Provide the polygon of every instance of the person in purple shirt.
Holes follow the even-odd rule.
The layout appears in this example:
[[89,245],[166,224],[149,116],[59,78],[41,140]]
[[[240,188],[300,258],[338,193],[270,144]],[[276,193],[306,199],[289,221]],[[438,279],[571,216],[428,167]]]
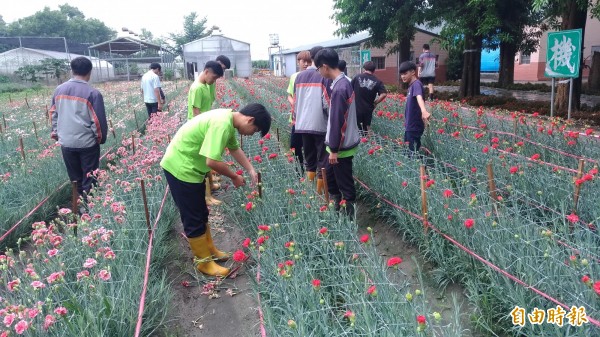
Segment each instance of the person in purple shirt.
[[403,83],[409,83],[409,89],[406,97],[405,116],[405,133],[404,140],[408,145],[411,155],[419,150],[421,143],[421,137],[428,122],[431,115],[426,108],[423,96],[424,89],[422,84],[417,77],[416,73],[417,69],[417,65],[411,61],[406,61],[400,65],[399,70]]

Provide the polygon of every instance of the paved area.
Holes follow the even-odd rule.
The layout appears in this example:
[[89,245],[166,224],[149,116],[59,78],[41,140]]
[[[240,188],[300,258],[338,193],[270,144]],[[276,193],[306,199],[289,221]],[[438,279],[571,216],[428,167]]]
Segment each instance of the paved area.
[[[508,90],[504,89],[487,87],[482,85],[481,88],[481,93],[485,95],[504,96],[510,96],[514,97],[519,100],[542,101],[550,101],[551,94],[543,92],[535,91],[524,91]],[[581,103],[590,106],[594,106],[600,104],[600,96],[582,95],[581,98]],[[459,90],[459,86],[435,86],[434,90],[449,92],[455,92]]]

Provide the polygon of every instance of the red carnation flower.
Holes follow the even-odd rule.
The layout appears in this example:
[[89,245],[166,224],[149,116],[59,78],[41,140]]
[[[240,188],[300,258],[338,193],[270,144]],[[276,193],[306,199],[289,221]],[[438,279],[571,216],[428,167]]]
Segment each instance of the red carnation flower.
[[399,257],[392,257],[388,259],[387,264],[388,267],[392,267],[396,266],[401,263],[402,263],[402,259]]
[[360,237],[360,241],[363,243],[367,243],[368,242],[370,238],[368,234],[365,234]]
[[596,281],[593,285],[593,288],[596,293],[596,294],[600,296],[600,281]]
[[233,255],[233,257],[234,261],[238,262],[242,262],[248,259],[248,256],[241,250],[237,250]]
[[416,317],[418,324],[422,325],[426,324],[426,320],[425,316],[421,315],[420,315]]
[[445,198],[449,198],[453,196],[453,191],[449,189],[445,189],[447,190],[444,190],[443,195]]
[[315,289],[319,289],[321,285],[321,281],[318,279],[313,279],[312,281],[312,285]]
[[325,227],[323,227],[319,230],[319,234],[325,235],[328,231],[329,230]]
[[464,222],[465,227],[470,229],[471,228],[473,227],[474,223],[474,219],[468,218],[470,219],[466,219]]
[[566,217],[569,222],[574,223],[578,222],[579,221],[579,217],[576,214],[572,213]]

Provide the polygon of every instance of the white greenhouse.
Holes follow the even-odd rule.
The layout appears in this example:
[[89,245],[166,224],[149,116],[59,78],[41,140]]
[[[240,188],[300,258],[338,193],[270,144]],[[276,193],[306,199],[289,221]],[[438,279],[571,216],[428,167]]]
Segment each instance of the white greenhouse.
[[98,58],[88,56],[69,53],[27,48],[16,48],[0,54],[0,74],[8,75],[12,75],[20,68],[26,65],[36,65],[45,59],[63,59],[69,61],[76,57],[83,56],[91,60],[93,67],[90,82],[95,82],[108,80],[114,77],[114,70],[112,64]]
[[234,76],[241,77],[250,77],[252,70],[252,66],[250,50],[250,44],[248,43],[229,38],[222,35],[213,34],[211,36],[196,40],[183,45],[183,56],[186,67],[186,71],[188,79],[195,79],[198,73],[202,71],[206,62],[211,60],[215,60],[218,55],[226,55],[231,61],[231,68],[234,72]]

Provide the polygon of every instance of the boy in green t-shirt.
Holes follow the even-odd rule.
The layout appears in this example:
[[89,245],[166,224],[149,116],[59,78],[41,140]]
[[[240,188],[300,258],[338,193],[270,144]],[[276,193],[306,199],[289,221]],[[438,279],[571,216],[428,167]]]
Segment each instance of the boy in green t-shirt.
[[[216,88],[215,83],[218,78],[223,76],[224,69],[218,61],[208,61],[205,65],[203,72],[201,72],[197,80],[193,82],[188,93],[188,120],[189,120],[198,115],[211,109],[216,96]],[[221,204],[219,200],[213,198],[211,190],[213,188],[212,175],[208,173],[207,178],[209,182],[206,186],[206,203],[212,206]],[[215,189],[219,188],[219,184],[215,184]]]
[[264,106],[255,103],[247,105],[238,112],[227,109],[217,109],[206,112],[184,124],[177,132],[170,143],[160,164],[163,169],[173,198],[179,210],[185,234],[196,258],[200,260],[197,265],[197,269],[204,274],[224,277],[229,274],[229,269],[219,266],[214,260],[225,261],[230,255],[217,249],[213,243],[208,222],[209,211],[205,199],[205,175],[213,170],[231,179],[236,188],[245,185],[244,178],[232,171],[222,159],[223,151],[228,148],[232,157],[249,173],[253,184],[257,183],[258,175],[238,144],[235,130],[244,135],[251,135],[260,131],[263,136],[270,130],[271,116]]
[[215,99],[215,88],[214,84],[218,78],[223,76],[223,69],[219,63],[215,61],[208,61],[205,65],[204,69],[190,87],[188,94],[188,120],[202,113],[210,110]]

